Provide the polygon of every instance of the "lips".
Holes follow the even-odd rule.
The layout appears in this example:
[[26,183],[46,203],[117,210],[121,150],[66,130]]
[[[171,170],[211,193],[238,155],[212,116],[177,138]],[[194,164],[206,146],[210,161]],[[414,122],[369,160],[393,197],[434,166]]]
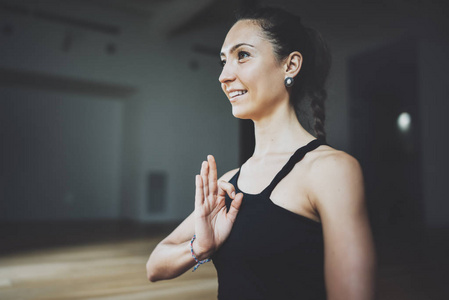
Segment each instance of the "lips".
[[231,100],[239,96],[243,95],[247,93],[247,90],[237,90],[229,92],[229,96],[230,100]]

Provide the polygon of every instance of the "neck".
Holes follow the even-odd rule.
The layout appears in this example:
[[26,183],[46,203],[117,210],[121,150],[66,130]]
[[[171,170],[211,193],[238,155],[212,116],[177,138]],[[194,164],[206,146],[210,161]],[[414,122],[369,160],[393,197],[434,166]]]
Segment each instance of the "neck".
[[253,157],[262,157],[269,154],[291,152],[292,152],[316,138],[306,131],[302,126],[297,119],[294,109],[289,106],[275,111],[272,114],[262,119],[254,120],[255,134],[255,148]]

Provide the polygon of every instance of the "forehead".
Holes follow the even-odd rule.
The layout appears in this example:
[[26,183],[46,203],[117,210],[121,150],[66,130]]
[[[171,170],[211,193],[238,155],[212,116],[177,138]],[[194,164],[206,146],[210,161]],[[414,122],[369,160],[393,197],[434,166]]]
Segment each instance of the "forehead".
[[264,40],[262,31],[259,25],[258,25],[252,21],[248,20],[241,20],[234,24],[228,33],[222,47],[222,51],[225,55],[234,45],[241,43],[247,43],[255,46],[255,47],[259,46],[264,43],[268,42]]

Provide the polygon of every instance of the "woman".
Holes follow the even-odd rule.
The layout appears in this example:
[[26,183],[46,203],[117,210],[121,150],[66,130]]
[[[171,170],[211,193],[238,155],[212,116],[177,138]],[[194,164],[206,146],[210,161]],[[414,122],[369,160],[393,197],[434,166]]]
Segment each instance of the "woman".
[[[375,252],[364,200],[363,179],[360,166],[356,159],[325,144],[324,123],[324,100],[326,96],[324,85],[329,69],[330,60],[326,46],[316,31],[304,27],[298,17],[280,9],[262,8],[241,16],[226,35],[221,54],[223,68],[219,81],[232,106],[232,113],[237,118],[254,120],[256,146],[253,156],[238,169],[230,171],[217,180],[217,168],[213,157],[209,155],[196,179],[195,211],[155,248],[147,263],[147,271],[150,282],[173,278],[211,259],[217,269],[219,284],[219,300],[229,299],[374,299]],[[310,100],[315,120],[316,138],[303,128],[298,119],[299,101]]]

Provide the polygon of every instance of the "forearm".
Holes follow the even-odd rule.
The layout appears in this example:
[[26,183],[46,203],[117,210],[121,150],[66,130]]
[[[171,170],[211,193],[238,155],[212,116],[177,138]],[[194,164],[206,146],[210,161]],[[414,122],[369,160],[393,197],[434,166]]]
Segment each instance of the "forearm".
[[190,249],[190,241],[178,244],[167,244],[159,243],[150,256],[146,266],[148,279],[152,282],[174,278],[184,273],[195,265],[196,263],[191,254]]
[[[172,244],[160,243],[151,254],[146,266],[148,279],[152,282],[174,278],[184,273],[196,265],[196,262],[192,256],[190,248],[190,241],[178,244]],[[210,256],[206,253],[200,253],[193,244],[193,249],[197,259],[202,260]]]
[[[152,282],[174,278],[184,273],[197,264],[196,260],[192,256],[190,245],[191,239],[195,234],[199,235],[193,243],[193,251],[197,260],[202,261],[210,257],[218,248],[228,236],[236,217],[243,198],[243,193],[235,194],[235,190],[232,184],[227,182],[237,171],[237,169],[227,173],[222,177],[218,187],[216,176],[216,167],[215,162],[212,156],[208,156],[208,160],[211,167],[211,173],[208,175],[208,164],[203,162],[201,171],[201,175],[196,175],[195,209],[171,234],[158,244],[151,254],[146,265],[148,279]],[[212,187],[212,194],[204,195],[205,190],[203,185],[208,179],[210,174],[210,181],[206,186]],[[225,198],[226,194],[233,199],[229,213],[225,206]]]

